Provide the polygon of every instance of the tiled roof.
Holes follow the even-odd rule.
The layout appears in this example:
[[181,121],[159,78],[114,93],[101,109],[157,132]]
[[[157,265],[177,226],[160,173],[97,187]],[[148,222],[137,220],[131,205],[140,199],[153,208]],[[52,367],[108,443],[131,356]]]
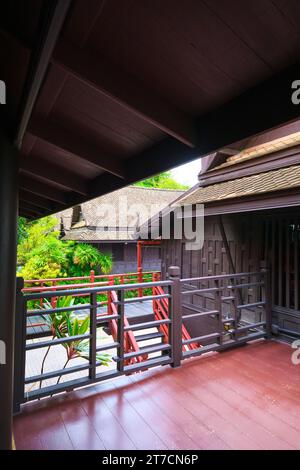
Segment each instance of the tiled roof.
[[187,195],[180,198],[173,205],[193,204],[200,203],[205,203],[228,199],[265,193],[287,189],[291,188],[300,187],[300,165],[295,165],[259,174],[232,180],[204,187],[196,187],[194,191]]
[[[73,240],[96,240],[100,241],[117,240],[129,240],[134,239],[134,229],[142,224],[156,213],[157,213],[184,193],[184,191],[140,187],[136,186],[129,186],[81,204],[82,220],[71,225],[73,210],[68,209],[56,215],[63,220],[64,229],[66,234],[64,239]],[[128,215],[124,218],[125,212],[125,204],[128,208]],[[129,232],[125,229],[128,227],[132,229]]]

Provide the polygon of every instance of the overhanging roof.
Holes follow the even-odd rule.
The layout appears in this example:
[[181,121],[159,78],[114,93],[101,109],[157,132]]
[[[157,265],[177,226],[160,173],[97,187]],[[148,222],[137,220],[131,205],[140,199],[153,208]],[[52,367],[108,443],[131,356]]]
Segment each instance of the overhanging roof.
[[186,2],[171,0],[149,2],[141,0],[88,1],[57,1],[29,0],[25,2],[7,2],[2,7],[0,25],[0,60],[8,91],[8,102],[1,110],[2,126],[21,151],[20,166],[20,214],[33,218],[43,216],[111,191],[221,148],[299,117],[300,107],[291,103],[291,82],[298,78],[300,43],[299,21],[300,11],[299,2],[287,2],[254,0],[241,5],[235,1],[220,2],[212,0]]
[[300,165],[296,165],[285,168],[282,168],[264,173],[256,174],[247,177],[239,178],[221,183],[195,189],[192,193],[182,197],[175,205],[180,206],[186,204],[205,204],[211,202],[226,201],[224,200],[235,199],[248,196],[261,195],[265,193],[275,192],[295,188],[300,188]]

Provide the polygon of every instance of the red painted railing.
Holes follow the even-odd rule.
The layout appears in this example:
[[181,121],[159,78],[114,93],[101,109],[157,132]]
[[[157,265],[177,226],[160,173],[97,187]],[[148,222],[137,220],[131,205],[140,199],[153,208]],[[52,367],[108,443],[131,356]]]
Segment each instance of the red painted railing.
[[[44,300],[42,293],[60,290],[64,290],[77,289],[89,287],[99,287],[122,284],[128,284],[138,282],[143,282],[152,281],[153,275],[157,275],[156,279],[160,280],[160,273],[151,271],[128,273],[102,275],[95,275],[94,270],[91,270],[89,276],[68,277],[25,280],[24,283],[23,293],[41,293],[41,297],[39,302],[41,307],[43,306]],[[103,306],[108,304],[108,312],[110,307],[109,295],[107,293],[107,300],[98,303]],[[57,297],[51,297],[51,304],[52,308],[56,308]],[[38,327],[46,325],[42,322],[29,325],[31,327]],[[88,297],[89,294],[76,294],[72,297]],[[137,293],[140,298],[143,294],[143,289],[139,289]],[[65,284],[65,282],[73,282],[70,284]]]
[[[153,309],[155,317],[155,320],[159,320],[168,319],[169,305],[169,299],[165,298],[160,299],[153,299]],[[182,351],[197,349],[200,347],[198,343],[190,343],[182,346]],[[168,329],[167,325],[161,325],[159,329],[164,335],[164,341],[168,343],[169,341],[168,333]],[[185,325],[182,325],[182,340],[190,340],[191,338],[190,334],[189,334]],[[160,286],[156,286],[152,288],[153,292],[153,296],[160,295],[164,294],[164,289]],[[153,282],[158,281],[156,273],[153,273]]]
[[[132,331],[124,331],[124,349],[125,353],[136,352],[140,350],[139,346]],[[116,291],[110,291],[108,294],[108,314],[114,315],[118,314],[116,305],[117,299],[118,301]],[[118,326],[116,320],[110,320],[109,324],[111,331],[112,336],[115,342],[119,341],[118,340]],[[148,359],[148,355],[144,355],[138,356],[128,359],[124,361],[124,365],[128,365],[139,362],[138,363]],[[129,325],[128,319],[124,315],[124,327],[128,327]]]

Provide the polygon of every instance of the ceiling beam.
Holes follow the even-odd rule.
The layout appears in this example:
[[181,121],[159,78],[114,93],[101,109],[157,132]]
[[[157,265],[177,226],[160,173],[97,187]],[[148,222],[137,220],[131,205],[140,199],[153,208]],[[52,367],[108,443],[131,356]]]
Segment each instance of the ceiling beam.
[[102,57],[85,50],[77,48],[65,40],[58,42],[54,52],[53,62],[64,69],[70,74],[126,108],[165,133],[171,136],[190,147],[194,147],[196,143],[195,123],[193,119],[171,104],[159,96],[145,85],[133,75],[122,70]]
[[44,215],[45,211],[46,210],[40,209],[38,209],[30,204],[24,202],[20,202],[19,207],[20,207],[20,211],[25,210],[23,211],[27,211],[39,217]]
[[33,178],[21,172],[19,184],[20,188],[25,190],[29,193],[36,195],[57,203],[61,206],[67,206],[67,200],[66,196],[63,192],[58,189],[51,186],[46,185],[40,181]]
[[292,83],[299,74],[300,63],[297,63],[247,91],[238,97],[211,112],[206,114],[198,119],[198,132],[202,142],[198,145],[202,155],[228,147],[235,143],[280,126],[287,124],[292,121],[300,119],[300,105],[293,104],[292,99]]
[[40,139],[81,159],[88,162],[105,171],[113,174],[121,178],[124,178],[125,172],[123,166],[123,162],[119,161],[117,158],[78,136],[77,136],[58,125],[50,122],[33,120],[28,127],[28,132],[32,135]]
[[59,210],[59,206],[52,201],[49,200],[42,197],[29,192],[23,189],[19,189],[19,196],[20,204],[23,200],[25,203],[29,203],[36,207],[40,209],[49,210],[47,211],[58,208]]
[[23,138],[35,103],[49,64],[52,53],[64,22],[72,0],[58,0],[54,2],[46,2],[46,6],[43,13],[40,29],[39,39],[36,44],[36,46],[32,53],[25,83],[23,93],[15,136],[15,143],[18,148],[21,148]]
[[24,209],[20,207],[19,208],[19,216],[24,217],[27,219],[32,220],[39,218],[36,214],[28,210]]
[[32,157],[27,155],[20,158],[20,168],[21,170],[53,183],[61,186],[69,191],[73,191],[85,196],[88,194],[87,184],[83,180],[81,177],[76,174],[70,172],[66,169],[56,165],[52,163],[41,159],[37,157]]
[[[163,140],[147,150],[142,152],[129,160],[126,166],[126,180],[127,184],[146,178],[188,162],[194,159],[208,155],[225,147],[229,147],[239,141],[264,132],[272,128],[278,127],[300,118],[300,105],[293,105],[291,98],[291,85],[299,70],[300,64],[296,64],[253,88],[245,93],[214,111],[198,119],[198,131],[200,142],[197,148],[191,149],[170,137]],[[93,188],[96,192],[97,182]]]

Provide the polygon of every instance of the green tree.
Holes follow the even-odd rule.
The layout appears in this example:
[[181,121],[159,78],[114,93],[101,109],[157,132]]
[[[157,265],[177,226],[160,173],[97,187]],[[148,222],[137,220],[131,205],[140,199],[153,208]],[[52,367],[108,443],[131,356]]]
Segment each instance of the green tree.
[[164,172],[149,178],[148,178],[139,182],[135,183],[136,186],[152,188],[168,189],[172,189],[185,190],[189,188],[188,186],[182,184],[177,182],[171,175],[171,172]]
[[26,218],[22,217],[19,217],[18,220],[18,229],[17,236],[18,244],[20,243],[26,238],[27,234],[26,226],[27,222]]
[[18,264],[21,268],[18,273],[27,279],[58,277],[61,273],[66,263],[66,255],[64,251],[63,242],[59,240],[59,231],[55,229],[58,220],[54,217],[48,216],[37,221],[31,222],[24,227],[26,234],[22,239],[18,246]]
[[94,247],[88,244],[82,244],[71,241],[62,241],[59,237],[59,230],[57,230],[57,219],[51,215],[42,219],[28,223],[23,226],[23,235],[18,246],[18,274],[22,276],[26,279],[33,279],[78,276],[88,275],[90,270],[100,271],[106,274],[112,269],[112,260],[110,256],[102,253]]

